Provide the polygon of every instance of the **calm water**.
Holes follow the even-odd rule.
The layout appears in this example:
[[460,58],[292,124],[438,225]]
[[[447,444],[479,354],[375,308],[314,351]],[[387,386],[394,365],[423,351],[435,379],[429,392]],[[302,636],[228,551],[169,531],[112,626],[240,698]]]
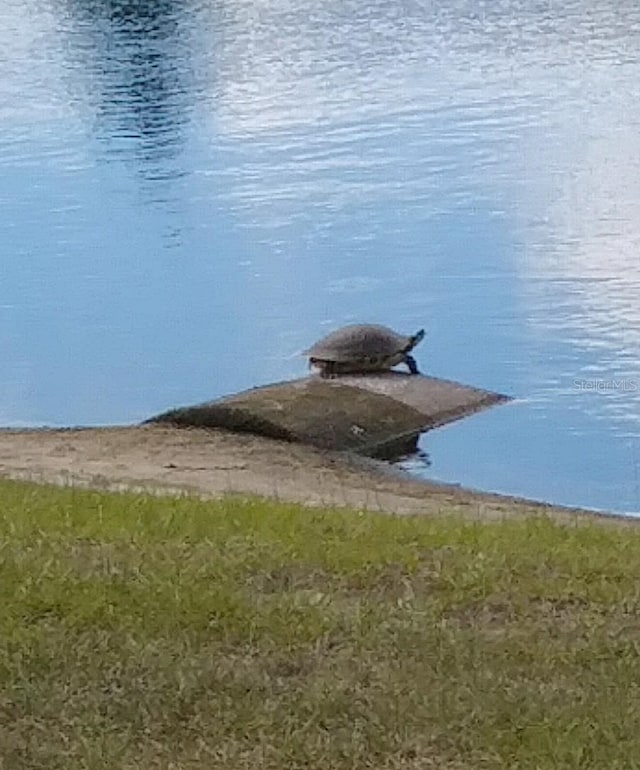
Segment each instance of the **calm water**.
[[299,0],[146,0],[4,0],[0,12],[0,425],[126,424],[162,410],[305,373],[305,361],[295,354],[321,334],[347,321],[378,321],[409,332],[426,325],[429,337],[416,352],[424,371],[515,395],[517,402],[426,435],[421,445],[429,460],[410,464],[429,477],[560,502],[640,512],[640,5],[634,0],[580,2],[331,0],[319,6]]

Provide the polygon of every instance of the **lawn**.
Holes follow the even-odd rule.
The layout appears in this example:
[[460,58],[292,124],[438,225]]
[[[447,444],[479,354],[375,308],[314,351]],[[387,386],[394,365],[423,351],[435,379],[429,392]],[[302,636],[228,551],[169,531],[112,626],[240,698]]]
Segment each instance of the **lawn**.
[[206,500],[95,492],[0,481],[0,769],[186,769],[283,770],[291,768],[400,770],[481,768],[631,770],[640,766],[640,530],[591,524],[560,526],[545,518],[482,523],[447,516],[402,518],[354,511],[321,510],[261,500]]

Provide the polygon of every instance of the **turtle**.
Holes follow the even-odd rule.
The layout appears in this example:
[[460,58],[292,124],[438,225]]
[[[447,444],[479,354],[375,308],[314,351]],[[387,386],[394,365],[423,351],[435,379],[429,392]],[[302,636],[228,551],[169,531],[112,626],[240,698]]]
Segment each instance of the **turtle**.
[[409,336],[399,334],[386,326],[371,324],[353,324],[338,329],[321,339],[305,352],[309,359],[309,366],[319,368],[321,377],[333,377],[340,374],[375,372],[385,371],[400,363],[406,364],[411,375],[420,374],[414,358],[409,353],[425,336],[424,328]]

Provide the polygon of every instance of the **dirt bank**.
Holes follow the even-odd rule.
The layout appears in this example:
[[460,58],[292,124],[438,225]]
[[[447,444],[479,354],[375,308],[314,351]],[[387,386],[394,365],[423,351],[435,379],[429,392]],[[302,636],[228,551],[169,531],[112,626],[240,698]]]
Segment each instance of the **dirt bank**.
[[503,517],[521,514],[549,514],[564,520],[577,520],[583,512],[415,480],[376,461],[327,452],[299,445],[218,430],[185,429],[156,425],[135,427],[47,430],[0,430],[0,475],[9,478],[114,489],[183,490],[215,496],[227,493],[257,494],[313,505],[345,505],[400,514],[457,512],[474,517]]

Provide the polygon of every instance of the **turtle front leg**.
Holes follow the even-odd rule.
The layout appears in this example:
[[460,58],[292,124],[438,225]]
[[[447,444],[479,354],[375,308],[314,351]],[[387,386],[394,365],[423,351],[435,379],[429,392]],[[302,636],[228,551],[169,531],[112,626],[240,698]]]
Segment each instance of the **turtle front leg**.
[[420,374],[418,369],[417,364],[413,356],[406,354],[404,358],[404,362],[407,366],[411,375],[415,375]]

